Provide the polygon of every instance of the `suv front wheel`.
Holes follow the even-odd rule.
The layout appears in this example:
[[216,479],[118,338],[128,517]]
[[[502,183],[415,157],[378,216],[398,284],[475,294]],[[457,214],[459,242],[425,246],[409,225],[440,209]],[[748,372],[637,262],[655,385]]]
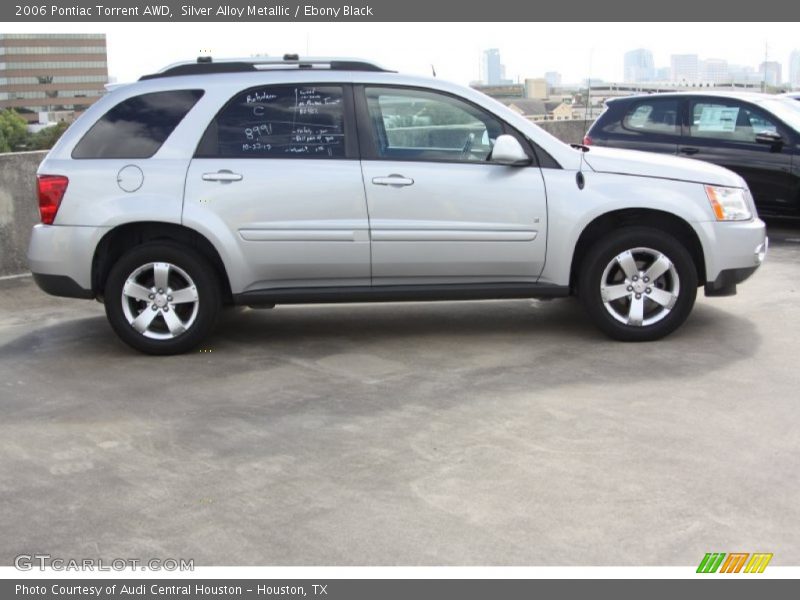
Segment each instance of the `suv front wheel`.
[[629,227],[615,231],[598,241],[590,250],[582,264],[578,286],[578,295],[596,325],[611,337],[624,341],[649,341],[661,338],[678,328],[688,317],[696,298],[698,278],[693,259],[683,244],[672,236],[660,230],[643,227]]
[[112,267],[105,285],[105,305],[107,317],[114,331],[130,346],[145,353],[162,355],[184,353],[199,344],[210,332],[215,324],[220,307],[220,286],[214,269],[202,256],[190,249],[168,243],[147,243],[133,249],[121,257]]

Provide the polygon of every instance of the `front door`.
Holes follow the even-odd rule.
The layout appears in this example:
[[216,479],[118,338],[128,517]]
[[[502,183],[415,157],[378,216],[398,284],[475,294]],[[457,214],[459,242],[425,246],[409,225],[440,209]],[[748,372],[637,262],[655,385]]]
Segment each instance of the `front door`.
[[797,190],[792,177],[792,145],[775,146],[756,142],[756,135],[764,130],[781,134],[784,139],[791,139],[775,119],[754,105],[736,100],[716,97],[691,99],[688,109],[689,121],[685,136],[680,147],[680,152],[689,157],[714,163],[736,172],[746,180],[759,210],[765,212],[784,212],[796,203]]
[[509,133],[509,127],[482,109],[447,94],[411,88],[369,86],[356,89],[359,106],[363,174],[371,226],[372,272],[373,285],[511,282],[536,282],[545,261],[547,218],[544,182],[539,166],[512,167],[489,163],[493,140],[502,133]]

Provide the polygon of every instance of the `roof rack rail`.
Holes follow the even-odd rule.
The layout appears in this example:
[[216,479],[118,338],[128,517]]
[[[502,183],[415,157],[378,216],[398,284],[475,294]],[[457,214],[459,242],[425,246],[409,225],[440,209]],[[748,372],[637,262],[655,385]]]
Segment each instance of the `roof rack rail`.
[[186,61],[172,64],[155,73],[145,75],[140,77],[140,81],[174,76],[225,73],[236,73],[275,69],[302,69],[325,68],[329,70],[346,71],[395,72],[384,68],[375,63],[359,59],[350,58],[300,57],[296,54],[286,54],[282,57],[267,57],[241,58],[214,60],[209,56],[202,56],[193,61]]

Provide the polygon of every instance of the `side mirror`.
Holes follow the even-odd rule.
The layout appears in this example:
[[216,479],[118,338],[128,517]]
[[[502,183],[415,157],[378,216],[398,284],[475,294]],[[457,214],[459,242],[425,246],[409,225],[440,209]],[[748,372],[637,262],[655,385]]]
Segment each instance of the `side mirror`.
[[494,144],[491,155],[491,163],[513,166],[526,166],[531,164],[531,160],[517,139],[510,135],[505,134],[497,137]]
[[782,136],[778,133],[773,131],[766,130],[759,132],[756,136],[755,141],[761,144],[765,144],[773,146],[778,146],[783,144],[783,140]]

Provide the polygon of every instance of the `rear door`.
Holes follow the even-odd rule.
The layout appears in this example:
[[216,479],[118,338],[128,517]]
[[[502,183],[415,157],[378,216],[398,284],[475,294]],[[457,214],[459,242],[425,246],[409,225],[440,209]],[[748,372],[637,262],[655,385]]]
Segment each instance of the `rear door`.
[[[615,147],[669,154],[676,154],[681,134],[681,104],[683,100],[679,97],[646,97],[629,101],[612,102],[609,110],[610,114],[607,123],[600,117],[602,126],[596,135],[598,144]],[[595,136],[594,131],[590,135]]]
[[756,135],[763,131],[778,132],[786,140],[794,139],[780,122],[765,111],[749,103],[733,99],[714,97],[699,97],[690,99],[688,107],[688,121],[685,134],[680,147],[680,153],[689,157],[714,163],[732,170],[742,176],[747,182],[758,208],[766,212],[784,211],[795,203],[796,190],[791,176],[792,160],[792,145],[775,146],[756,142]]
[[239,291],[291,287],[365,285],[370,284],[370,255],[367,211],[352,113],[352,90],[346,85],[319,84],[265,85],[238,92],[215,117],[205,133],[188,170],[183,221],[199,230],[210,229],[217,240],[227,235],[238,282]]

